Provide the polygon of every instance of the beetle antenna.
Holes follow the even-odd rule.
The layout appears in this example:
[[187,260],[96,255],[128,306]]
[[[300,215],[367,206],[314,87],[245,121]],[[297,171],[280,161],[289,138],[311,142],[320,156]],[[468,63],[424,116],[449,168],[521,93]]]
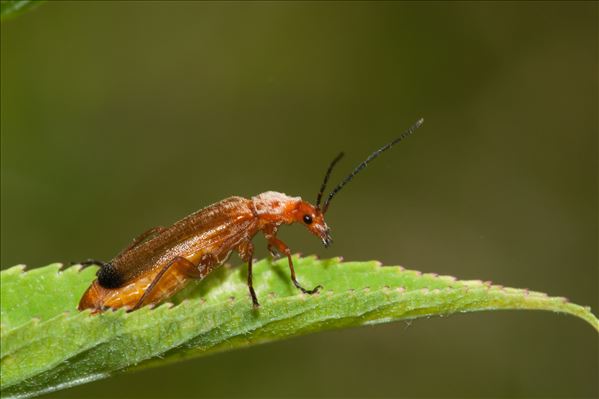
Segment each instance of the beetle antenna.
[[[393,146],[412,134],[418,128],[422,125],[423,119],[421,118],[400,135],[399,137],[377,150],[370,155],[366,160],[361,163],[331,191],[323,206],[323,215],[327,210],[333,197],[363,169],[373,160],[389,149]],[[328,177],[328,173],[325,179],[325,184]]]
[[320,208],[320,204],[322,199],[323,194],[330,176],[333,169],[337,162],[344,156],[344,152],[340,152],[333,160],[330,164],[326,173],[324,179],[317,196],[316,204],[316,208]]

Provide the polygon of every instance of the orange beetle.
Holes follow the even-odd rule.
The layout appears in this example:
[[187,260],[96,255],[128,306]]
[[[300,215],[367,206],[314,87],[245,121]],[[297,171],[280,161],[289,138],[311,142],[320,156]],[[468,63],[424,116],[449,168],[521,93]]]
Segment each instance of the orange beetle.
[[267,239],[269,252],[274,255],[278,252],[287,256],[293,284],[304,293],[312,294],[318,291],[320,286],[309,290],[302,287],[297,280],[289,247],[276,237],[278,227],[283,224],[301,223],[328,247],[332,241],[329,228],[324,219],[332,198],[358,173],[371,161],[412,133],[424,122],[420,119],[399,137],[376,151],[360,164],[332,190],[321,208],[322,197],[333,168],[343,155],[339,154],[330,164],[314,205],[295,197],[272,191],[266,192],[248,199],[240,197],[231,197],[195,212],[167,228],[156,226],[135,239],[133,243],[109,262],[90,260],[81,263],[82,265],[97,264],[101,266],[97,273],[97,277],[83,295],[78,306],[79,310],[90,309],[94,312],[110,309],[124,308],[134,310],[146,305],[159,303],[183,288],[192,279],[202,279],[226,261],[232,251],[237,251],[242,259],[248,262],[248,286],[254,307],[258,307],[259,303],[252,282],[252,263],[253,249],[252,239],[260,230]]

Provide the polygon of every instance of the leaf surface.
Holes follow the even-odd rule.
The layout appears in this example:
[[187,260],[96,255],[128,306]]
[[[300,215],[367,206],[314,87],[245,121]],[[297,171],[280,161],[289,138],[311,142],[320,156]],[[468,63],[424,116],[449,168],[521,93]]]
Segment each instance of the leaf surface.
[[325,288],[315,295],[300,294],[290,282],[286,260],[256,262],[254,272],[254,284],[262,306],[257,311],[252,308],[246,284],[246,268],[221,267],[202,282],[194,282],[168,302],[154,309],[146,307],[134,312],[111,311],[96,315],[75,310],[81,295],[95,277],[96,267],[82,269],[77,266],[62,269],[59,263],[25,272],[22,265],[1,272],[1,362],[0,381],[3,397],[27,397],[91,381],[134,368],[157,366],[187,358],[324,330],[473,311],[507,309],[533,309],[567,313],[585,320],[599,332],[599,322],[589,309],[570,303],[566,299],[526,290],[503,287],[480,281],[461,281],[451,277],[406,270],[398,266],[382,266],[377,262],[342,262],[338,259],[320,260],[313,257],[295,258],[300,282],[309,288],[320,284]]

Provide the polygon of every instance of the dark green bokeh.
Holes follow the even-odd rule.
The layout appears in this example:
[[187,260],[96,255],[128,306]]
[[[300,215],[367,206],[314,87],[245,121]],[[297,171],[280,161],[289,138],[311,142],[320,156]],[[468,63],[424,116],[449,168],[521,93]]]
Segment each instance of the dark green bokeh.
[[[335,245],[326,250],[300,227],[282,228],[281,237],[296,251],[356,260],[379,259],[385,263],[548,292],[599,310],[597,242],[598,3],[357,3],[50,2],[1,26],[2,268],[22,262],[34,267],[54,262],[92,258],[109,259],[135,235],[152,226],[168,224],[192,211],[230,195],[250,196],[271,189],[313,200],[328,162],[341,149],[348,154],[331,180],[336,181],[356,163],[422,116],[426,123],[418,133],[372,165],[336,198],[327,217],[334,230]],[[598,341],[595,332],[580,320],[546,313],[505,311],[325,333],[117,377],[49,395],[55,397],[436,397],[598,397]],[[261,238],[256,239],[260,257],[267,255]]]

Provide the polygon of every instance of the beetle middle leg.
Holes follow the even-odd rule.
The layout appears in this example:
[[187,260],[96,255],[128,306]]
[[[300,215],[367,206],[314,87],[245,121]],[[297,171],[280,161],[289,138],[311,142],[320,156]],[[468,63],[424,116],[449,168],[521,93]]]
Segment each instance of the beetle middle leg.
[[267,245],[267,249],[273,259],[278,259],[280,258],[280,254],[276,249],[274,246],[269,243]]
[[274,234],[266,234],[269,245],[277,249],[281,253],[285,254],[288,259],[288,263],[291,275],[291,279],[296,288],[297,288],[302,292],[306,294],[313,294],[318,292],[323,286],[319,285],[310,290],[303,288],[299,283],[296,278],[296,274],[294,268],[291,255],[291,251],[287,245],[276,237]]
[[257,296],[253,287],[253,272],[252,268],[253,264],[253,258],[254,246],[250,240],[244,242],[239,246],[238,251],[241,259],[248,262],[248,274],[247,281],[248,287],[252,300],[254,308],[258,308],[260,305],[258,301]]

